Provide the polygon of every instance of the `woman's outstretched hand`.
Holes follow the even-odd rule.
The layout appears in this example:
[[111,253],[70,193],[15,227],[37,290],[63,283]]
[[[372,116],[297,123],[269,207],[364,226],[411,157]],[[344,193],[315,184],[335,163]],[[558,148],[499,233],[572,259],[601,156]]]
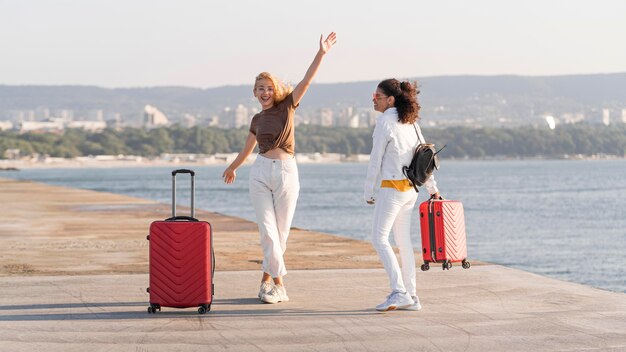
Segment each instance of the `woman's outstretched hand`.
[[228,167],[224,172],[222,176],[226,184],[232,184],[234,181],[236,177],[236,173],[235,170]]
[[335,32],[331,32],[324,41],[323,39],[323,35],[320,36],[320,51],[325,54],[329,51],[336,42],[336,34]]
[[320,46],[318,52],[317,52],[313,61],[307,70],[303,79],[297,85],[292,92],[293,102],[294,105],[297,106],[302,98],[305,94],[315,75],[321,63],[322,59],[325,55],[332,47],[336,42],[336,32],[331,32],[324,41],[322,34],[320,37]]

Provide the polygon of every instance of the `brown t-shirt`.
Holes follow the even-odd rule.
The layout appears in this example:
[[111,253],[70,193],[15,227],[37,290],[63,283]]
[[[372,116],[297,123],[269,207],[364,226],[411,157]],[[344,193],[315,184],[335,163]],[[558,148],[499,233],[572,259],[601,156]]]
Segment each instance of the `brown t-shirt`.
[[262,111],[256,114],[251,121],[250,130],[256,137],[257,142],[259,146],[259,152],[262,154],[268,151],[279,147],[291,155],[295,155],[294,119],[295,109],[299,106],[294,104],[292,94],[289,94],[284,100],[270,108]]

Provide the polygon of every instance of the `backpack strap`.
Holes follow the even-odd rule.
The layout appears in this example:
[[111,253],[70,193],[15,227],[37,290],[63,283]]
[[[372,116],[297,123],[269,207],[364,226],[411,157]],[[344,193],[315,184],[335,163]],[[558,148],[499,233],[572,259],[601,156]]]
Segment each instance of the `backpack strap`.
[[408,173],[409,168],[406,166],[404,166],[403,169],[403,173],[406,179],[408,179],[410,183],[413,187],[418,194],[419,192],[419,190],[416,184],[410,180]]
[[[403,173],[406,178],[409,179],[410,182],[413,187],[418,194],[419,192],[419,190],[417,186],[414,182],[411,182],[409,177],[408,174],[408,169],[410,169],[406,166],[404,166],[403,169]],[[412,124],[416,133],[418,140],[418,144],[415,149],[414,153],[414,157],[417,150],[422,143],[420,136],[415,125],[415,124],[416,123]]]
[[413,126],[415,130],[416,134],[417,135],[419,144],[422,144],[422,142],[420,138],[419,134],[416,128],[415,124],[414,122]]

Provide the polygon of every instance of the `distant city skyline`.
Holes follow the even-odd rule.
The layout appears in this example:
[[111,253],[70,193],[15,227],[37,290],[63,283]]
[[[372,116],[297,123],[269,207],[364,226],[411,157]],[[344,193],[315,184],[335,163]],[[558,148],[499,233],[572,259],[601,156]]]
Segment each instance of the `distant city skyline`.
[[626,10],[626,2],[618,0],[578,1],[545,1],[505,2],[493,0],[479,0],[470,2],[382,1],[285,1],[261,2],[248,0],[227,2],[193,1],[102,0],[88,1],[0,0],[0,42],[3,48],[0,63],[0,85],[91,85],[111,88],[119,87],[184,86],[204,88],[232,85],[252,84],[253,77],[261,71],[269,71],[286,81],[296,83],[300,80],[318,48],[319,35],[334,31],[338,33],[338,43],[325,59],[315,81],[321,83],[377,80],[389,77],[423,77],[445,75],[492,75],[507,74],[531,76],[626,72],[626,22],[622,20]]

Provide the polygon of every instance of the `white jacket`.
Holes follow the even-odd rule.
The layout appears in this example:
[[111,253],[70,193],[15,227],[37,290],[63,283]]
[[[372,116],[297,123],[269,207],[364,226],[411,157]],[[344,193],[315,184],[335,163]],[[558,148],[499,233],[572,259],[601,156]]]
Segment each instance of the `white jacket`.
[[[418,124],[403,124],[398,121],[398,113],[396,108],[392,107],[387,109],[382,115],[378,117],[373,134],[373,144],[365,182],[364,193],[365,201],[375,199],[375,194],[378,190],[382,180],[401,180],[406,178],[403,173],[402,168],[410,164],[418,142],[417,129],[421,143],[426,143]],[[438,192],[434,175],[431,176],[424,185],[427,189],[430,195]]]

